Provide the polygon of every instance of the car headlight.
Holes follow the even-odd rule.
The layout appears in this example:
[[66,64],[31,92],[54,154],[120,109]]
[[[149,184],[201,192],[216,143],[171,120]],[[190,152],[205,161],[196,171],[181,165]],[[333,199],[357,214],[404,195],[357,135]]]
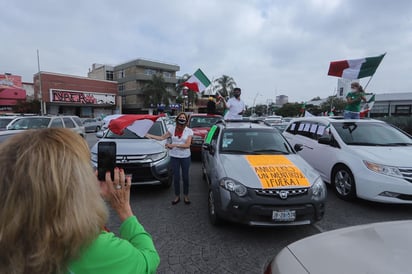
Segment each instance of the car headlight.
[[154,162],[162,159],[166,157],[168,153],[168,151],[163,151],[165,152],[162,152],[154,154],[148,155],[148,157],[147,158]]
[[364,160],[363,162],[369,170],[374,171],[374,172],[390,176],[398,177],[402,177],[402,175],[398,168],[396,167],[383,165],[375,163],[374,163]]
[[311,196],[312,200],[318,201],[321,200],[325,199],[326,197],[327,192],[326,187],[324,183],[320,177],[317,178],[314,183],[311,187],[310,190],[312,194]]
[[232,179],[228,178],[225,178],[220,181],[220,186],[231,192],[233,192],[239,196],[241,197],[246,195],[247,193],[247,188],[242,184]]

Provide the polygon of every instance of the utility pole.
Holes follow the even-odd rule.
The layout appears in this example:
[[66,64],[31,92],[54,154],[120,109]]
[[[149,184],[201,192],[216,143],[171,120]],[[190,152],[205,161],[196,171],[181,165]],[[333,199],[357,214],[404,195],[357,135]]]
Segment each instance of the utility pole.
[[39,91],[40,107],[41,115],[43,115],[45,114],[42,95],[42,88],[41,73],[40,66],[39,55],[39,51],[37,48],[37,59],[38,67],[39,83]]

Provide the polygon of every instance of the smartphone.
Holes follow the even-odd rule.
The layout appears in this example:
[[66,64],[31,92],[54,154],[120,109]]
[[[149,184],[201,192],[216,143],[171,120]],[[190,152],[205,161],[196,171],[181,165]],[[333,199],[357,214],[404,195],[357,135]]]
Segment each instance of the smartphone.
[[98,173],[98,179],[101,181],[105,181],[105,175],[107,171],[110,171],[112,180],[114,180],[114,169],[116,165],[116,143],[114,142],[99,142],[98,145],[98,161],[97,165]]

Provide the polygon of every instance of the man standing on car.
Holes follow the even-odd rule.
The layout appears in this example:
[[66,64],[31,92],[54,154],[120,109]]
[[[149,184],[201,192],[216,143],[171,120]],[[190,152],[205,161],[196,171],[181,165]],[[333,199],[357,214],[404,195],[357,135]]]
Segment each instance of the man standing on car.
[[233,119],[237,120],[242,119],[242,116],[245,110],[245,104],[240,98],[241,93],[241,89],[237,87],[233,89],[233,96],[235,96],[231,98],[226,102],[225,103],[225,107],[228,109],[224,117],[225,120],[233,120]]

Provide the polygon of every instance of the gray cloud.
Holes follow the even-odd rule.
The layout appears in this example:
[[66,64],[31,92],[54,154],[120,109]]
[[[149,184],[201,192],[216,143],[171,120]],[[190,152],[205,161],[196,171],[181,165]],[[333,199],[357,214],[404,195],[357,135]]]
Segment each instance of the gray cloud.
[[[274,100],[276,95],[288,95],[290,101],[305,101],[317,96],[324,97],[334,94],[338,78],[326,76],[330,61],[374,56],[387,52],[386,57],[367,88],[374,92],[410,92],[412,84],[410,59],[412,54],[412,1],[357,0],[259,1],[214,0],[208,1],[164,0],[142,1],[97,1],[63,0],[58,2],[45,0],[31,1],[16,0],[5,3],[0,22],[0,32],[2,36],[2,50],[0,54],[0,73],[9,72],[22,76],[24,81],[30,82],[37,71],[37,60],[36,49],[40,51],[41,70],[84,76],[93,63],[105,63],[115,65],[137,58],[146,58],[180,65],[181,70],[178,74],[192,73],[200,67],[211,79],[225,74],[233,77],[242,90],[242,96],[248,104],[265,102],[269,99]],[[364,85],[367,78],[360,80]]]

